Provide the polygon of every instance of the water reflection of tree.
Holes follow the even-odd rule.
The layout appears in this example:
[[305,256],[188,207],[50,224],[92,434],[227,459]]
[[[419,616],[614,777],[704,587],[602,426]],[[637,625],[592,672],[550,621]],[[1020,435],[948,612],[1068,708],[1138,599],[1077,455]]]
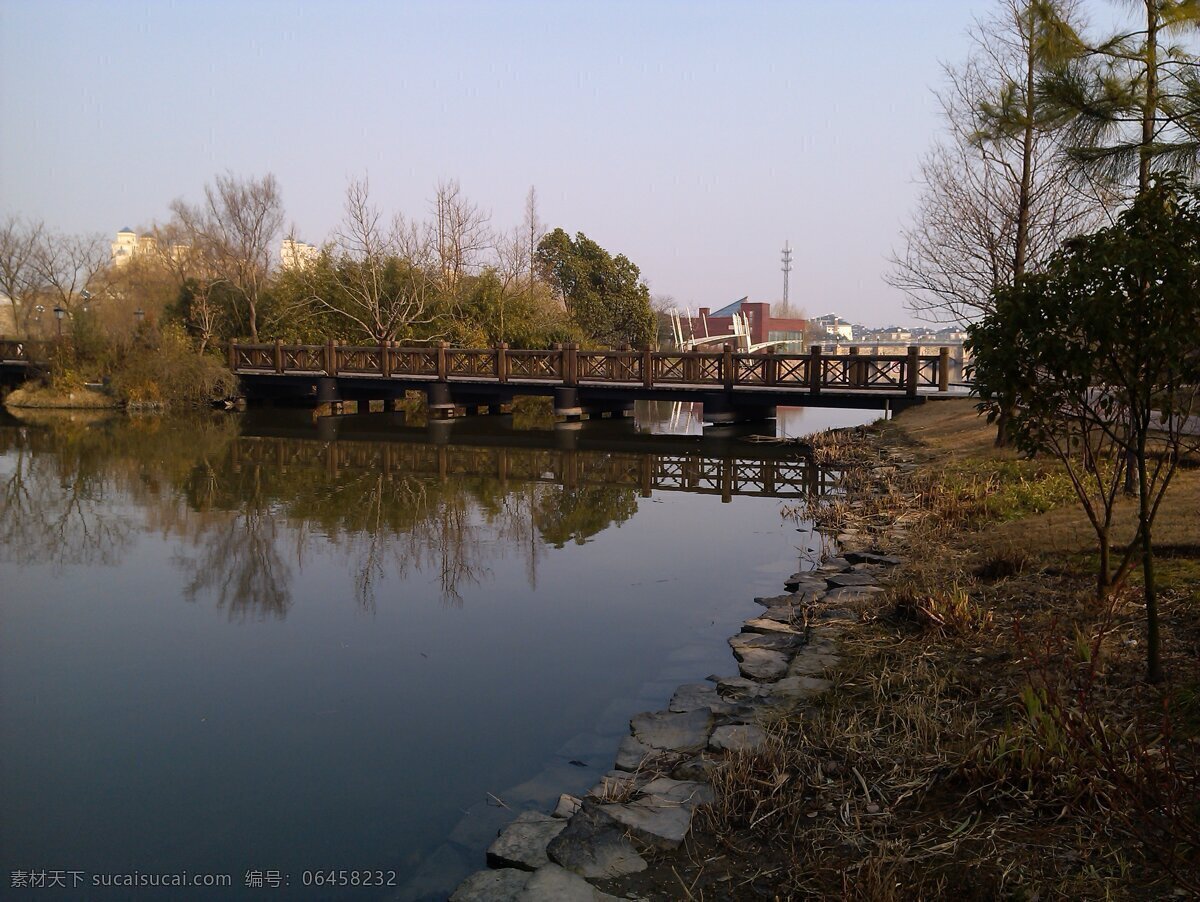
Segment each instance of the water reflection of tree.
[[112,504],[111,487],[102,460],[88,443],[69,443],[57,454],[42,453],[38,447],[44,437],[36,430],[0,430],[0,451],[4,465],[0,469],[0,560],[24,565],[49,563],[57,567],[72,565],[109,565],[115,563],[130,542],[131,520]]
[[261,491],[260,473],[255,470],[243,475],[249,476],[249,488],[240,507],[233,510],[208,512],[196,534],[194,544],[198,551],[195,557],[177,556],[176,563],[189,576],[183,592],[185,598],[192,602],[206,594],[215,595],[217,608],[226,610],[230,619],[243,620],[250,616],[284,618],[291,605],[292,570],[281,555],[277,512]]
[[543,539],[557,548],[562,548],[568,542],[581,544],[614,523],[619,524],[633,516],[637,510],[637,498],[634,490],[609,487],[588,487],[571,489],[554,485],[554,491],[546,493],[537,501],[535,519]]
[[[396,446],[356,444],[353,455],[344,447],[310,441],[237,439],[235,418],[202,419],[184,424],[172,420],[120,421],[88,428],[0,426],[0,499],[0,557],[24,563],[118,563],[139,529],[148,529],[181,542],[173,562],[185,574],[184,597],[193,602],[208,597],[232,619],[285,617],[292,603],[295,582],[316,547],[327,543],[350,570],[355,604],[372,611],[386,590],[394,592],[416,573],[431,577],[444,603],[459,604],[467,587],[484,581],[497,560],[518,553],[533,586],[544,545],[579,542],[637,511],[632,488],[599,486],[576,489],[530,481],[553,469],[553,458],[539,451],[513,464],[518,476],[476,475],[469,454],[447,476],[394,464]],[[339,455],[353,459],[354,465],[339,465]]]

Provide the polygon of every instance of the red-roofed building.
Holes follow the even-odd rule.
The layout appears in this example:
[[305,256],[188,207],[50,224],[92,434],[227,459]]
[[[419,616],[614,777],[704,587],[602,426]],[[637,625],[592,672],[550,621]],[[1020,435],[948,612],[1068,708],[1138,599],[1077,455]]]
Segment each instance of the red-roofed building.
[[[740,317],[748,328],[750,346],[757,346],[773,342],[796,341],[789,351],[802,346],[808,321],[799,317],[772,317],[770,302],[750,302],[745,297],[715,311],[701,306],[698,316],[684,321],[685,340],[701,341],[709,337],[728,336],[734,333],[734,317]],[[692,332],[687,332],[689,324]]]

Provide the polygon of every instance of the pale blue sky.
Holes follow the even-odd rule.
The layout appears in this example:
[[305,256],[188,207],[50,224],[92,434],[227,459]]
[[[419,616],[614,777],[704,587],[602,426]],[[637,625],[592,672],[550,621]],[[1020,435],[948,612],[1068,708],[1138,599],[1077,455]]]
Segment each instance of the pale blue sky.
[[265,2],[0,0],[0,214],[19,212],[69,231],[112,232],[164,219],[172,197],[196,199],[212,176],[227,169],[246,176],[273,172],[281,182],[288,218],[303,239],[320,243],[339,217],[346,179],[368,173],[376,200],[387,210],[424,216],[438,179],[452,178],[504,228],[519,223],[526,191],[536,184],[546,224],[584,233],[638,263],[652,290],[692,306],[717,306],[742,295],[766,301],[780,296],[779,250],[787,238],[796,249],[791,298],[813,315],[832,311],[870,322],[911,321],[900,296],[880,279],[914,199],[916,163],[939,127],[932,88],[940,83],[940,61],[962,58],[971,19],[993,7],[987,0],[811,0],[786,3],[548,2]]

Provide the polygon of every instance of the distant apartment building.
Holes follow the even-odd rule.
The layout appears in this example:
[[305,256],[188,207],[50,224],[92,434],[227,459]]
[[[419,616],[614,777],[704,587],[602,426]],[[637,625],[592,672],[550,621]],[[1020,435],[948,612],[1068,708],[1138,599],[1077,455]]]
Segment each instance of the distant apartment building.
[[914,340],[913,330],[901,327],[890,326],[884,328],[867,331],[861,338],[866,342],[905,342]]
[[771,314],[771,304],[766,302],[750,302],[744,297],[713,312],[708,307],[700,307],[697,316],[686,321],[692,333],[684,337],[698,339],[733,334],[733,317],[738,316],[744,318],[749,331],[750,345],[760,345],[772,342],[793,342],[800,345],[804,340],[807,322],[804,318],[788,317],[776,317]]
[[[151,257],[159,253],[158,242],[154,235],[147,234],[139,235],[131,229],[125,228],[116,233],[116,238],[110,245],[111,250],[110,261],[113,266],[124,266],[134,259]],[[180,243],[170,244],[169,253],[172,260],[179,261],[188,251],[188,246]]]
[[138,236],[133,230],[125,227],[116,234],[116,238],[111,244],[111,263],[116,266],[122,266],[127,264],[136,257],[151,254],[157,251],[157,242],[153,235],[146,235]]
[[854,341],[855,334],[854,325],[835,314],[831,313],[815,318],[811,321],[814,326],[824,332],[827,339],[837,341]]
[[281,241],[280,254],[280,267],[285,270],[298,269],[306,269],[314,263],[320,252],[319,248],[314,245],[287,236]]

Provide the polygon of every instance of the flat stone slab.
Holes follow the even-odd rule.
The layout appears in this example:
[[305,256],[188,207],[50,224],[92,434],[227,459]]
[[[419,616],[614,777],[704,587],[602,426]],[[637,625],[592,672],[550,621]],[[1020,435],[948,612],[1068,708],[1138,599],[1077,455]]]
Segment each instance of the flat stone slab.
[[770,687],[772,698],[792,700],[808,699],[827,691],[832,687],[832,681],[815,677],[797,675],[784,678],[779,680]]
[[677,779],[694,782],[706,782],[710,780],[715,769],[716,762],[701,755],[681,761],[671,772],[672,776]]
[[636,715],[631,719],[631,727],[635,739],[651,748],[679,752],[695,752],[705,748],[712,724],[712,711],[701,708],[683,713],[668,712],[648,712]]
[[717,690],[721,697],[732,701],[743,702],[751,702],[768,694],[768,689],[758,681],[743,676],[720,679],[717,684]]
[[839,664],[840,656],[835,653],[831,653],[816,651],[811,653],[808,649],[804,649],[792,659],[788,669],[788,676],[811,676],[823,673]]
[[677,849],[689,832],[692,816],[692,810],[679,804],[656,804],[650,799],[640,799],[632,803],[603,806],[605,812],[625,828],[635,838],[652,847],[665,850]]
[[731,637],[728,641],[736,656],[740,650],[749,649],[762,649],[774,651],[793,653],[805,644],[805,639],[803,635],[794,631],[782,632],[774,631],[770,633],[754,632],[744,632]]
[[786,621],[765,617],[748,619],[742,626],[742,632],[775,633],[794,635],[800,631],[791,624],[790,619]]
[[560,795],[559,799],[553,812],[553,817],[564,818],[569,818],[579,811],[582,803],[580,799],[571,795],[565,793]]
[[594,879],[608,879],[645,870],[648,864],[625,835],[625,829],[599,806],[589,801],[571,819],[564,830],[550,842],[547,852],[553,862],[581,876]]
[[755,619],[765,619],[774,621],[785,624],[802,622],[802,614],[792,607],[778,606],[766,607],[766,610]]
[[663,805],[679,805],[692,810],[703,804],[711,804],[715,799],[714,791],[708,784],[696,781],[690,781],[659,777],[646,784],[641,790],[644,797],[654,804]]
[[831,575],[827,579],[828,584],[832,589],[851,586],[874,586],[878,584],[876,576],[872,573],[864,571],[853,571]]
[[717,692],[716,687],[709,683],[684,684],[675,691],[669,704],[669,711],[676,713],[686,713],[701,709],[707,709],[716,715],[733,714],[737,706],[721,698]]
[[837,557],[828,559],[820,564],[816,569],[819,573],[834,573],[848,570],[851,565],[850,561],[844,557]]
[[864,601],[872,596],[884,592],[883,588],[876,585],[861,585],[857,586],[849,586],[832,589],[828,592],[824,600],[831,604],[841,604]]
[[531,874],[527,871],[505,868],[479,871],[464,880],[449,898],[451,902],[509,902],[516,899],[531,878]]
[[[799,593],[789,593],[773,596],[758,596],[754,598],[754,602],[768,608],[789,608],[803,603]],[[822,589],[824,585],[822,581]]]
[[709,748],[714,751],[754,752],[762,748],[766,741],[766,734],[760,727],[751,724],[719,726],[715,729],[709,741]]
[[903,563],[903,559],[892,555],[878,554],[862,551],[845,553],[844,557],[852,564],[870,564],[885,567],[892,567],[897,566]]
[[540,869],[530,876],[525,886],[518,894],[516,898],[520,902],[605,902],[618,899],[618,897],[601,892],[581,877],[553,863]]
[[531,871],[550,863],[546,851],[548,843],[567,826],[564,820],[533,811],[527,811],[519,815],[513,822],[503,829],[487,851],[487,863],[494,868],[513,868]]
[[656,755],[656,750],[632,736],[625,736],[619,746],[614,766],[621,771],[635,771],[639,769],[650,759]]
[[794,593],[810,589],[819,589],[823,587],[823,581],[818,573],[809,571],[792,574],[784,582],[784,588],[790,593]]
[[766,649],[749,647],[740,649],[735,647],[734,653],[738,661],[739,671],[744,677],[769,682],[780,679],[786,674],[790,659],[789,655],[782,652]]
[[634,774],[620,769],[614,769],[601,777],[597,784],[588,791],[588,795],[601,800],[611,801],[630,796],[637,789],[638,779]]

